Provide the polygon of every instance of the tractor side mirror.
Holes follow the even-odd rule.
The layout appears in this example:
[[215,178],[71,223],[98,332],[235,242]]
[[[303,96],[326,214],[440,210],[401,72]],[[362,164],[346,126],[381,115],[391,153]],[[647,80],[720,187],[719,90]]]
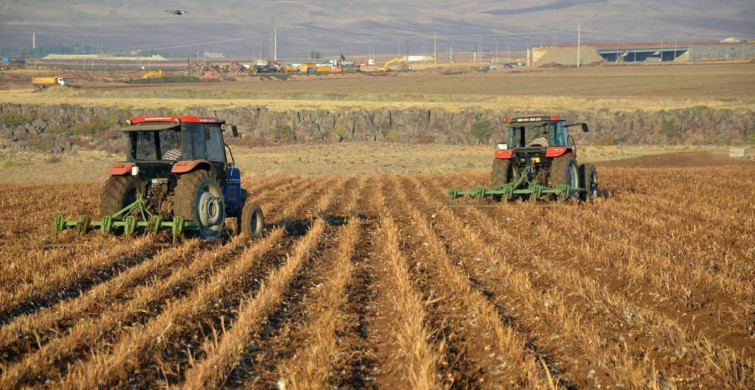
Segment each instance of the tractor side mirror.
[[[238,133],[237,127],[236,125],[232,125],[231,127],[231,131],[234,138],[238,138],[239,134]],[[586,131],[586,124],[585,126],[584,131]]]
[[581,128],[583,132],[587,132],[589,131],[588,129],[588,125],[585,123],[581,123]]

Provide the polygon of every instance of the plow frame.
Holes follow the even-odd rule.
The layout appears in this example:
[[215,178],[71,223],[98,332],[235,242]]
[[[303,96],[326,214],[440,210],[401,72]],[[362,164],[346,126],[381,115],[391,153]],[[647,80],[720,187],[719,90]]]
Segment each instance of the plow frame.
[[487,187],[479,186],[474,187],[468,190],[461,191],[454,188],[449,188],[448,195],[451,200],[468,196],[478,201],[484,198],[492,198],[505,203],[518,197],[523,196],[529,196],[529,201],[534,202],[546,195],[556,195],[559,201],[564,201],[569,197],[585,191],[583,188],[572,189],[567,185],[562,185],[550,187],[530,182],[527,177],[527,173],[522,173],[518,178],[511,182],[498,186]]
[[109,234],[121,228],[124,235],[129,236],[134,234],[138,229],[142,229],[146,232],[158,232],[164,229],[171,229],[174,243],[177,237],[187,231],[197,231],[200,227],[199,222],[187,221],[180,217],[175,217],[171,220],[164,220],[160,216],[151,214],[147,209],[141,196],[135,201],[114,214],[103,216],[101,221],[93,221],[85,214],[79,215],[76,221],[67,221],[63,215],[59,214],[55,216],[53,226],[56,240],[59,232],[69,229],[75,229],[78,235],[82,235],[92,230],[99,230],[103,234]]

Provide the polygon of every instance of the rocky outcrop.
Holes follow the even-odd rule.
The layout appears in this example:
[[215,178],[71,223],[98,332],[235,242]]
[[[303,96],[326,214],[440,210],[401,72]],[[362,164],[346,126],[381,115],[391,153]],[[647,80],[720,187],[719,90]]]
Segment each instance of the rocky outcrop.
[[[484,142],[494,142],[503,138],[503,117],[523,114],[512,110],[495,111],[470,108],[457,112],[418,108],[386,108],[370,110],[356,108],[337,110],[309,109],[278,111],[261,106],[216,109],[201,107],[190,107],[181,115],[215,116],[223,118],[229,123],[237,125],[244,139],[295,143],[349,141],[458,144]],[[572,110],[563,113],[573,122],[587,122],[590,126],[590,133],[573,134],[579,144],[714,144],[721,145],[745,142],[752,139],[755,116],[752,111],[739,112],[702,107],[664,111],[613,111],[604,109],[597,112]],[[112,136],[112,132],[105,132],[131,116],[156,115],[175,115],[174,111],[166,109],[133,110],[111,107],[88,107],[69,105],[54,106],[2,104],[0,108],[0,133],[4,139],[23,141],[23,137],[54,137],[77,136],[105,142]],[[5,125],[1,118],[12,116],[26,118],[25,123]],[[472,126],[477,122],[487,122],[491,126]],[[62,147],[52,142],[53,149]]]

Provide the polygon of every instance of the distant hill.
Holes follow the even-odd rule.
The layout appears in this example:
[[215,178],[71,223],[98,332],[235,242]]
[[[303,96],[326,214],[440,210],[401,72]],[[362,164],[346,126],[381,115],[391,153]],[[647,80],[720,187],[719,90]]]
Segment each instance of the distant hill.
[[[529,44],[576,43],[576,23],[582,22],[584,42],[598,42],[666,40],[718,40],[731,36],[755,38],[755,1],[727,0],[714,2],[703,0],[638,1],[624,0],[540,0],[476,1],[448,0],[408,2],[404,1],[272,0],[251,2],[240,0],[213,2],[194,0],[179,1],[117,0],[36,0],[32,2],[0,2],[0,45],[6,47],[31,47],[31,30],[37,28],[37,45],[88,45],[121,49],[159,50],[183,55],[200,51],[224,52],[230,55],[272,54],[272,24],[278,25],[279,56],[306,56],[311,49],[329,55],[340,53],[364,54],[372,50],[379,53],[406,53],[407,44],[411,53],[432,53],[432,35],[438,32],[440,51],[446,52],[451,45],[455,51],[494,50],[497,43],[499,50],[520,50]],[[180,16],[163,12],[175,8],[189,10],[188,14]]]

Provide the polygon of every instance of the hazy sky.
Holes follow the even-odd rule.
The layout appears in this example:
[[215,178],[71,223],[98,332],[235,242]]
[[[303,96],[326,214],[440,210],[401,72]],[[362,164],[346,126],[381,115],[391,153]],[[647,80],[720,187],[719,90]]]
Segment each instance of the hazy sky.
[[[518,47],[530,44],[570,43],[576,40],[576,24],[582,22],[585,42],[668,40],[718,40],[731,36],[753,39],[755,35],[755,1],[727,0],[722,1],[680,0],[544,0],[474,1],[452,0],[423,1],[327,0],[272,0],[254,1],[232,0],[155,0],[0,0],[0,40],[3,47],[31,46],[31,30],[37,30],[37,45],[68,45],[75,44],[124,49],[146,46],[174,51],[203,49],[222,51],[250,51],[269,50],[274,23],[278,28],[280,50],[300,52],[314,47],[335,50],[357,45],[384,52],[396,51],[402,43],[418,50],[427,49],[428,41],[436,32],[447,45],[458,45],[462,51],[480,45],[489,49],[504,42]],[[174,9],[186,10],[190,13],[179,17],[163,11]]]

